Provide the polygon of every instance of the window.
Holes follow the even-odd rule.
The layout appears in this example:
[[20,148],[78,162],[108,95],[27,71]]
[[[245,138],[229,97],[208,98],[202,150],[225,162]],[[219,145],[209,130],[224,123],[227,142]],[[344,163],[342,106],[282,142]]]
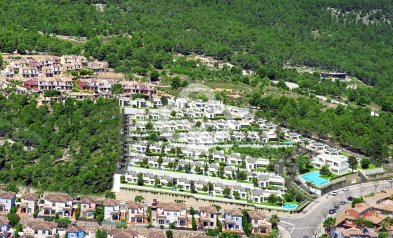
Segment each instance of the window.
[[34,234],[38,234],[38,230],[34,230]]

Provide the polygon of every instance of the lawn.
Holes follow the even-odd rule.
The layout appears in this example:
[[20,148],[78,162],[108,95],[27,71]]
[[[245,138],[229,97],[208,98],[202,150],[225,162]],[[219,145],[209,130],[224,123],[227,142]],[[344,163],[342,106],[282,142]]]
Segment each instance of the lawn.
[[331,175],[327,176],[325,175],[321,175],[320,173],[320,177],[328,180],[335,178],[339,176],[338,174],[331,173]]
[[73,86],[73,91],[75,92],[79,92],[80,90],[78,85],[77,80],[73,80],[72,82]]
[[[373,164],[369,164],[369,167],[363,170],[368,170],[377,168],[379,167]],[[363,169],[360,165],[358,168],[359,169]]]
[[[194,194],[209,195],[208,192],[198,191],[196,192],[198,193],[191,193],[191,191],[185,190],[173,190],[173,188],[171,187],[169,187],[162,185],[159,187],[154,186],[154,185],[149,184],[145,184],[142,186],[139,187],[148,187],[158,189],[174,191],[187,193]],[[134,183],[127,182],[127,184],[133,185],[137,185],[138,184]]]
[[292,202],[286,201],[282,203],[289,204],[294,204],[298,205],[298,202],[295,200],[291,201]]
[[254,203],[256,204],[260,204],[270,206],[282,207],[280,206],[283,206],[276,203],[264,202],[260,202],[262,203]]
[[317,168],[312,166],[306,168],[309,169],[310,173],[312,171],[316,171],[320,169]]

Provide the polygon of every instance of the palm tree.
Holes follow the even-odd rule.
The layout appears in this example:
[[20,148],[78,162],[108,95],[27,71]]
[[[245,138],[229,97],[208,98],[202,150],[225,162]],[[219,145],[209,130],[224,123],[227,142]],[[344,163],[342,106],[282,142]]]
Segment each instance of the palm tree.
[[228,187],[227,187],[223,190],[223,194],[225,198],[229,198],[229,196],[231,192],[230,188]]
[[207,185],[208,189],[209,195],[214,191],[214,185],[210,182],[209,181]]
[[332,217],[328,217],[324,220],[323,225],[324,229],[325,228],[326,233],[329,233],[332,228],[335,227],[336,218]]
[[258,187],[258,178],[254,176],[252,179],[253,185],[256,187]]
[[277,225],[280,221],[279,217],[277,216],[279,215],[274,214],[270,217],[269,221],[272,225],[272,228],[277,228]]
[[162,156],[159,156],[158,160],[157,158],[157,162],[159,166],[160,169],[163,162],[163,160]]
[[380,225],[380,230],[383,231],[387,231],[387,229],[390,225],[390,223],[388,219],[386,219],[382,221]]
[[246,198],[247,202],[252,201],[251,194],[251,190],[249,189],[247,189],[247,194],[246,195],[247,197]]
[[177,185],[177,188],[180,190],[178,191],[183,191],[183,185]]

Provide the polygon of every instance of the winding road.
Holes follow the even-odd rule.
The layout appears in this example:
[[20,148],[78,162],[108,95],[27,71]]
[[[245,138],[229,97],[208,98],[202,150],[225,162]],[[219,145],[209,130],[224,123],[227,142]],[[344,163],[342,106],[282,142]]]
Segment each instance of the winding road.
[[[324,220],[328,215],[329,209],[331,209],[342,201],[346,201],[348,203],[348,196],[357,197],[363,196],[369,193],[389,188],[393,185],[387,181],[379,181],[377,182],[372,182],[353,185],[348,187],[349,191],[343,191],[343,189],[337,190],[338,195],[334,196],[326,194],[311,202],[301,213],[295,214],[280,214],[280,225],[286,229],[290,234],[290,236],[294,238],[315,237],[323,233],[323,229],[322,224]],[[345,206],[340,206],[339,212]]]

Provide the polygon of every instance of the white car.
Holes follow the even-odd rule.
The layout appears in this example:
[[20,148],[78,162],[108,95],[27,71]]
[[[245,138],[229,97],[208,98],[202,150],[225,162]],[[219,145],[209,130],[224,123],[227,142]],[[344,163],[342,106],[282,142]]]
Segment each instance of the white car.
[[342,190],[345,192],[349,191],[349,188],[346,187]]
[[393,182],[393,178],[389,178],[391,179],[388,179],[388,182]]
[[338,192],[336,191],[334,191],[330,193],[330,195],[335,196],[339,195],[338,194]]

